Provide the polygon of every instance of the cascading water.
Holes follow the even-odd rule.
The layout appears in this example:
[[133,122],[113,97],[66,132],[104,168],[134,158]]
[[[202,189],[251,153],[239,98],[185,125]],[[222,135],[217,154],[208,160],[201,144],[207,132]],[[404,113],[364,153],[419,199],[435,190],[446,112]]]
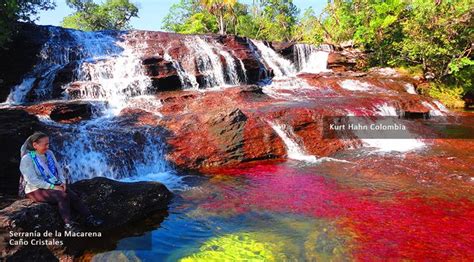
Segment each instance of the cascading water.
[[417,93],[413,84],[409,83],[406,83],[404,86],[404,87],[407,92],[407,93],[411,94],[415,94],[416,95]]
[[186,89],[197,89],[199,88],[199,84],[196,79],[195,75],[187,72],[178,61],[174,59],[165,51],[163,57],[166,61],[170,61],[176,69],[181,82],[183,88]]
[[[231,85],[237,85],[241,83],[237,67],[236,59],[220,45],[214,41],[209,42],[205,40],[200,36],[190,36],[185,43],[188,48],[193,51],[193,56],[195,56],[195,60],[196,68],[199,74],[202,75],[202,81],[201,86],[205,88],[219,87]],[[243,64],[239,62],[239,66],[243,66]],[[245,68],[241,69],[241,71],[245,72]],[[221,56],[223,60],[222,62]]]
[[256,48],[256,52],[257,56],[263,63],[267,69],[266,71],[272,70],[274,75],[275,75],[274,79],[282,79],[280,78],[295,76],[296,74],[296,69],[292,63],[292,62],[284,58],[277,53],[271,48],[267,46],[264,42],[256,40],[251,40],[251,42]]
[[166,161],[163,159],[164,147],[160,137],[160,131],[155,128],[146,128],[123,126],[118,119],[101,117],[76,125],[65,126],[57,132],[66,137],[58,153],[61,157],[65,164],[65,168],[73,181],[100,176],[118,179],[129,177],[168,172],[170,169]]
[[82,52],[85,58],[81,61],[81,65],[76,72],[76,77],[83,85],[77,98],[106,100],[108,102],[109,114],[114,115],[118,114],[120,110],[127,106],[128,99],[135,96],[141,96],[147,94],[148,89],[152,86],[151,81],[145,74],[143,68],[134,48],[129,47],[126,42],[111,37],[100,33],[91,32],[73,31],[72,34],[79,45],[83,47]]
[[6,101],[9,104],[20,104],[26,102],[29,100],[42,100],[50,98],[54,80],[58,71],[73,60],[78,54],[74,50],[75,42],[66,40],[68,39],[63,30],[56,27],[49,27],[48,29],[49,35],[48,40],[43,46],[40,52],[39,62],[35,66],[32,71],[24,76],[22,82],[18,85],[13,87]]
[[329,53],[328,51],[323,51],[322,49],[312,45],[304,44],[296,44],[293,46],[294,50],[294,60],[296,64],[298,71],[302,72],[313,73],[327,72],[330,71],[327,67],[327,64]]
[[373,89],[373,86],[368,83],[359,81],[360,80],[345,79],[347,80],[340,81],[339,84],[341,87],[342,88],[351,91],[369,91]]
[[[431,104],[431,103],[426,101],[422,101],[421,104],[429,109],[430,116],[442,117],[445,116],[445,112],[447,112],[447,109],[440,103],[439,102],[435,104],[441,109],[438,109]],[[443,111],[439,110],[442,109]]]
[[332,161],[347,162],[347,161],[335,159],[334,158],[326,157],[317,158],[316,156],[312,155],[308,155],[303,148],[301,148],[295,140],[296,135],[294,133],[291,127],[292,126],[288,126],[269,121],[267,122],[283,141],[287,150],[288,158],[300,161],[303,161],[313,163],[317,163],[325,161]]

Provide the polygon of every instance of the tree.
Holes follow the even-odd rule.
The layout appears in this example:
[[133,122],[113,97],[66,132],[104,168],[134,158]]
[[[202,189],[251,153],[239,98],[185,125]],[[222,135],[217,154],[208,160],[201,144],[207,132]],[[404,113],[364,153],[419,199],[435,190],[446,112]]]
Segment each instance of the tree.
[[254,11],[255,9],[255,22],[258,26],[256,37],[258,39],[263,39],[271,41],[288,41],[292,40],[293,31],[297,22],[299,12],[298,8],[294,5],[292,0],[261,0],[255,2]]
[[474,11],[472,8],[472,2],[468,0],[464,0],[445,1],[441,2],[413,0],[410,6],[411,13],[401,23],[404,36],[402,40],[396,45],[396,49],[399,53],[398,59],[394,59],[394,64],[421,64],[424,71],[433,73],[437,79],[449,78],[454,76],[459,78],[466,74],[471,80],[474,76],[472,72],[474,63],[472,57],[474,33],[473,24]]
[[74,13],[64,18],[61,24],[63,27],[83,30],[87,31],[104,30],[122,30],[131,28],[129,22],[131,18],[138,17],[138,7],[128,0],[107,0],[101,4],[97,4],[91,0],[66,0],[68,6],[76,10]]
[[217,33],[218,29],[217,22],[214,16],[205,11],[198,0],[180,0],[179,2],[172,5],[168,13],[163,20],[163,29],[167,31],[175,32],[180,33]]
[[324,27],[321,23],[319,18],[315,15],[314,10],[310,7],[306,9],[299,23],[295,28],[293,35],[293,40],[295,41],[302,42],[310,44],[320,44],[326,40],[330,38],[330,33],[326,31]]
[[15,21],[33,22],[37,19],[37,15],[38,11],[43,10],[47,10],[52,9],[56,6],[52,0],[3,0],[0,6],[0,47],[3,47],[5,43],[9,41],[14,25]]
[[205,9],[211,14],[215,16],[216,16],[219,29],[219,34],[223,34],[222,35],[226,33],[226,24],[224,19],[226,15],[227,16],[233,17],[234,16],[233,9],[234,5],[236,4],[237,0],[200,0],[201,3],[204,8]]
[[232,7],[232,12],[226,12],[222,18],[223,24],[219,25],[219,17],[210,13],[199,0],[182,0],[179,2],[172,5],[167,15],[163,20],[163,29],[169,31],[186,34],[199,33],[219,33],[223,28],[226,33],[231,33],[243,35],[247,35],[247,30],[252,31],[253,25],[252,20],[248,14],[248,6],[237,2]]

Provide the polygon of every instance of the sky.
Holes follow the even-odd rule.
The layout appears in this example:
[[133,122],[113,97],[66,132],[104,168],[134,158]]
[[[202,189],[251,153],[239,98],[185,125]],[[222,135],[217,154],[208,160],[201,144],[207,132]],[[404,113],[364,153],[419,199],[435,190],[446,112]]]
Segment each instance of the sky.
[[[149,30],[157,31],[161,30],[163,19],[167,14],[171,5],[178,2],[178,0],[132,0],[139,8],[139,18],[131,18],[131,24],[134,29]],[[44,11],[39,13],[39,20],[35,23],[42,25],[52,25],[59,26],[63,18],[74,11],[66,5],[65,0],[56,0],[56,7],[54,10]],[[311,6],[318,14],[326,4],[328,0],[293,0],[294,4],[300,9],[301,13],[307,8]],[[253,0],[240,0],[240,2],[250,4]]]

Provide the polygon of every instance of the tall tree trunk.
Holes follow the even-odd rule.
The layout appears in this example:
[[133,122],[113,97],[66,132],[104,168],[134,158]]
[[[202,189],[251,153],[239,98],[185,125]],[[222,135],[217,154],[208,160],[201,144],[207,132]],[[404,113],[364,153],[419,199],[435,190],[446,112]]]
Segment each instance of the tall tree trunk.
[[223,18],[223,14],[220,14],[219,17],[219,34],[224,35],[225,33],[224,23]]

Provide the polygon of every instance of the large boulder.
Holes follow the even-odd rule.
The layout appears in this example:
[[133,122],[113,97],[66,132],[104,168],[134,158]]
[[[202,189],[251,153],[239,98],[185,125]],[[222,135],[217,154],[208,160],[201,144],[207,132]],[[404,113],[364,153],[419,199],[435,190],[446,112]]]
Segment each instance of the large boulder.
[[[10,232],[52,232],[59,231],[63,232],[63,223],[56,206],[45,203],[35,203],[28,199],[19,200],[0,211],[0,239],[3,239],[1,258],[11,260],[38,260],[47,258],[52,259],[69,259],[79,256],[85,248],[90,249],[94,247],[94,242],[109,242],[112,248],[120,238],[127,236],[126,229],[120,229],[129,224],[156,213],[165,211],[173,194],[162,184],[157,182],[136,182],[130,183],[115,181],[110,179],[97,177],[89,180],[83,180],[70,185],[90,209],[93,214],[104,220],[103,226],[96,228],[89,228],[81,225],[81,232],[96,232],[96,237],[75,238],[71,237],[50,237],[41,239],[53,241],[53,238],[57,241],[63,241],[63,246],[57,242],[49,245],[36,246],[32,245],[9,245],[11,239],[17,240],[21,237],[10,237]],[[73,212],[77,220],[83,223],[83,219]],[[121,234],[117,234],[118,231],[126,231]],[[42,237],[33,237],[37,240]],[[99,231],[101,236],[97,237]]]

